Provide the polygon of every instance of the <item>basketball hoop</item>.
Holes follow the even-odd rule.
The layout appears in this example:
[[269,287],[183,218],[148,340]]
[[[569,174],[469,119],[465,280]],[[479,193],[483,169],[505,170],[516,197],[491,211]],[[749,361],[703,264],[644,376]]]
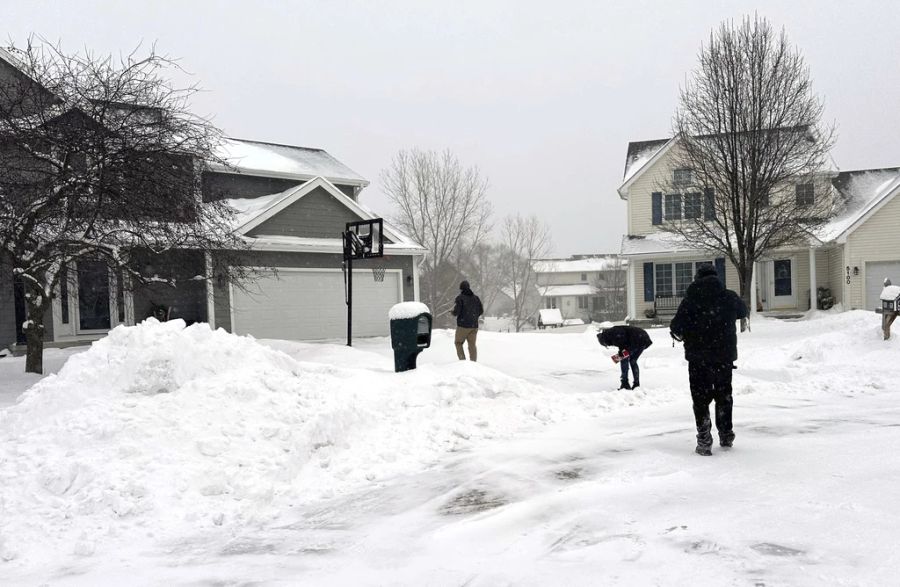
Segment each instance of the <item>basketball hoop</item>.
[[373,278],[375,282],[383,282],[385,277],[386,267],[382,266],[373,266],[372,268]]

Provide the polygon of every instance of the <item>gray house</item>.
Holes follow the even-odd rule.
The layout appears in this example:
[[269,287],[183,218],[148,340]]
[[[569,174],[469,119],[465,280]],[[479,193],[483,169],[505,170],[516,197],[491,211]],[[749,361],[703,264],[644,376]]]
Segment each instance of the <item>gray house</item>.
[[[347,222],[377,217],[359,203],[359,195],[369,182],[324,150],[228,138],[221,147],[220,157],[228,163],[203,173],[201,190],[204,201],[225,200],[238,212],[234,229],[248,244],[250,249],[241,255],[240,265],[255,269],[253,279],[240,284],[232,283],[215,255],[189,251],[176,252],[177,262],[166,261],[166,268],[177,267],[177,289],[160,283],[131,290],[102,262],[84,261],[72,268],[55,295],[45,321],[45,339],[49,346],[96,340],[119,324],[132,325],[152,315],[184,319],[187,323],[202,322],[236,333],[258,337],[303,340],[339,338],[346,333],[346,313],[341,234]],[[354,266],[354,334],[360,336],[388,335],[387,312],[392,304],[418,299],[418,266],[426,250],[386,223],[384,227],[384,259],[362,262]],[[15,280],[8,265],[0,263],[0,346],[25,342],[21,327],[25,314],[22,285]],[[0,75],[15,75],[15,65],[0,52]],[[386,269],[383,281],[374,280],[370,265],[376,262]],[[153,275],[152,259],[143,272]]]

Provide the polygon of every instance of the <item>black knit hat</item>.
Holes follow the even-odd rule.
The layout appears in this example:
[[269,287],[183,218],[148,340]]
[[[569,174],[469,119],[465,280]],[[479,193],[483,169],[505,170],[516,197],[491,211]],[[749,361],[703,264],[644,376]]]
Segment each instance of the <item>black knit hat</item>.
[[700,266],[697,270],[696,274],[695,279],[698,280],[704,277],[711,276],[718,276],[718,271],[711,265],[705,264]]
[[463,280],[460,284],[459,289],[462,290],[468,290],[470,289],[470,285],[468,281],[467,280]]

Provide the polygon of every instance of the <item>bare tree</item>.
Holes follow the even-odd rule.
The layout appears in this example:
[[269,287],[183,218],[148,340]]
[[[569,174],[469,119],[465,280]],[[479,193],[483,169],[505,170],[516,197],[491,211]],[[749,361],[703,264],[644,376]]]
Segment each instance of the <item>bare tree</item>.
[[597,291],[599,296],[605,299],[605,305],[602,310],[591,312],[594,320],[618,320],[624,318],[627,312],[626,279],[627,275],[624,261],[617,255],[609,259],[610,263],[608,268],[600,272],[593,280],[593,284]]
[[460,265],[467,252],[478,245],[490,230],[491,207],[486,198],[488,183],[481,175],[477,167],[464,167],[455,155],[448,150],[441,153],[413,149],[400,151],[387,169],[382,171],[381,180],[386,194],[399,210],[396,222],[419,243],[429,250],[423,265],[421,284],[423,297],[437,320],[448,315],[458,292]]
[[246,247],[232,232],[233,212],[224,201],[204,203],[200,195],[200,174],[214,158],[221,133],[207,120],[192,115],[187,104],[196,87],[174,88],[163,74],[178,64],[151,49],[140,56],[137,52],[118,58],[87,53],[67,54],[58,46],[31,39],[23,48],[10,47],[3,55],[0,88],[0,254],[23,285],[27,316],[23,328],[27,343],[26,372],[42,372],[43,324],[47,310],[68,269],[82,264],[105,263],[122,284],[137,285],[166,280],[158,269],[151,276],[142,271],[151,257],[158,268],[167,251],[238,251]]
[[509,255],[505,248],[500,244],[484,241],[475,246],[467,249],[467,254],[461,259],[460,266],[461,271],[469,281],[474,291],[478,293],[486,310],[493,307],[495,302],[509,281]]
[[812,92],[811,76],[800,52],[790,44],[784,31],[776,32],[764,18],[747,17],[739,26],[727,21],[711,33],[708,44],[700,49],[699,67],[682,90],[672,129],[679,140],[674,156],[675,172],[665,188],[667,217],[662,228],[680,235],[693,248],[720,253],[734,264],[738,270],[741,296],[749,306],[754,263],[776,248],[800,242],[832,215],[832,203],[818,172],[825,167],[835,134],[833,127],[822,127],[823,102]]
[[533,317],[538,308],[540,301],[536,286],[536,275],[533,268],[533,261],[548,256],[551,246],[550,228],[536,216],[524,217],[517,214],[504,217],[502,229],[502,241],[508,252],[508,287],[513,299],[513,318],[516,333]]

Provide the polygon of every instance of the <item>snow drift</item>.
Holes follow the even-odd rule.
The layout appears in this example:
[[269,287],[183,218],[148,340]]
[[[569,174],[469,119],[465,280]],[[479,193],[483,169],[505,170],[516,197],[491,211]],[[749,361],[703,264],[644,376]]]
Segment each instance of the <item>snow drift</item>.
[[285,508],[378,482],[396,474],[425,468],[446,451],[457,450],[481,439],[507,436],[527,425],[552,420],[552,412],[535,407],[550,402],[530,400],[544,393],[536,386],[469,362],[422,369],[396,376],[386,361],[383,372],[301,362],[248,337],[241,337],[200,324],[188,327],[181,321],[162,323],[151,320],[134,327],[118,327],[83,353],[73,356],[59,373],[38,383],[14,406],[0,413],[0,558],[26,557],[32,548],[47,541],[70,553],[90,555],[108,536],[147,526],[159,537],[184,525],[250,525],[269,521]]

